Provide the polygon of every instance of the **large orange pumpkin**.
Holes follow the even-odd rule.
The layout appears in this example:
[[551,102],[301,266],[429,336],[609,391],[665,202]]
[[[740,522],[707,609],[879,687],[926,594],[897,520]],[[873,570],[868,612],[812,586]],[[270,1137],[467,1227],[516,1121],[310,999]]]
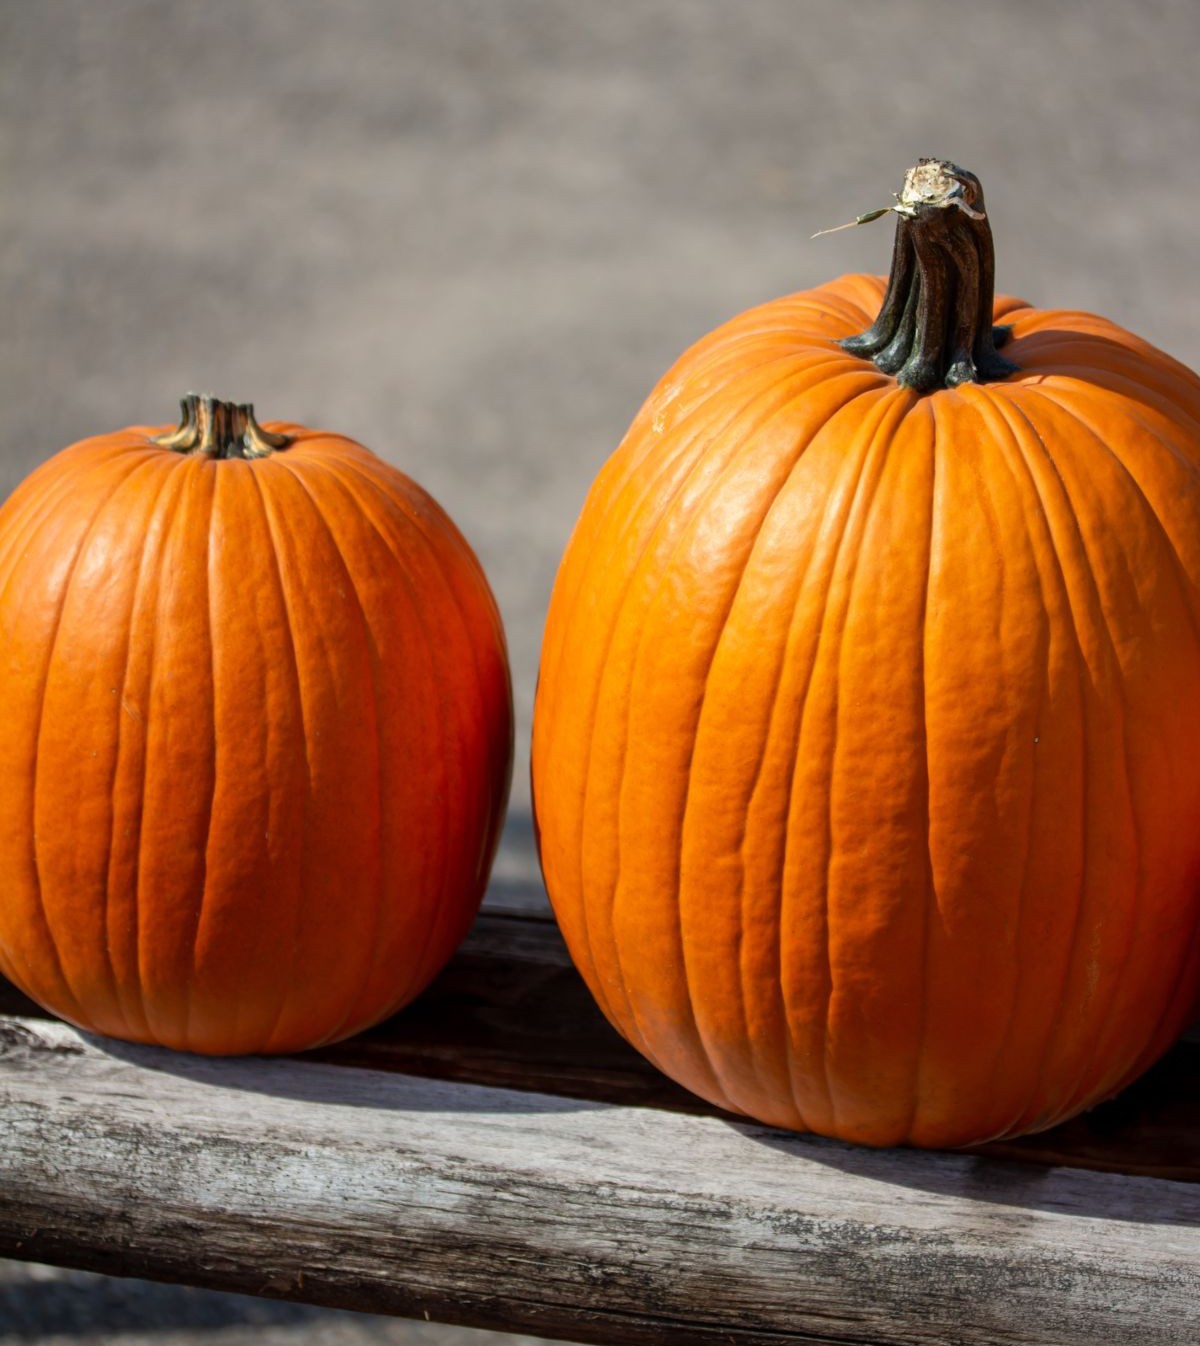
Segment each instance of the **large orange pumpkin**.
[[74,444],[28,477],[0,513],[0,970],[35,999],[72,1022],[109,1035],[207,1053],[288,1052],[344,1037],[383,1018],[421,991],[467,930],[481,898],[501,826],[511,767],[511,692],[499,613],[476,558],[441,508],[409,478],[348,439],[292,425],[258,426],[248,408],[190,396],[178,432],[140,426]]
[[978,179],[950,164],[924,160],[905,181],[891,282],[857,275],[750,310],[700,341],[661,380],[591,490],[560,568],[546,625],[534,727],[533,780],[544,877],[573,958],[610,1021],[662,1070],[712,1102],[772,1123],[874,1144],[961,1145],[1045,1128],[1120,1090],[1173,1041],[1197,1003],[1200,898],[1200,379],[1149,345],[1099,317],[993,299],[991,239]]

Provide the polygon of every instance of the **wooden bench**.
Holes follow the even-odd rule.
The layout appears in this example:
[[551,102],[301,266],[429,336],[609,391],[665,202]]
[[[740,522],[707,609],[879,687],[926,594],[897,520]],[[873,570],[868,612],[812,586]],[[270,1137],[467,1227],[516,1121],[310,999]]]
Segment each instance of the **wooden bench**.
[[738,1121],[706,1106],[663,1079],[616,1036],[592,1005],[547,915],[500,901],[487,906],[457,958],[420,1001],[376,1031],[323,1051],[289,1059],[202,1059],[92,1038],[48,1018],[6,984],[0,992],[0,1255],[324,1304],[600,1343],[1054,1344],[1196,1346],[1200,1333],[1200,1045],[1187,1040],[1120,1099],[1048,1134],[965,1153],[872,1151]]

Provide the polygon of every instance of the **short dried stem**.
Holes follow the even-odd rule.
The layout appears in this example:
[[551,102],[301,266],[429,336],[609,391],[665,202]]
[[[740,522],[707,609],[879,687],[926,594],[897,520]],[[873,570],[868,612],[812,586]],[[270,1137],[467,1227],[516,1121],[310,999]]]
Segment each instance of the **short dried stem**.
[[181,401],[181,421],[176,430],[156,437],[155,442],[178,453],[204,455],[220,459],[233,458],[256,459],[286,448],[292,441],[288,435],[263,429],[255,419],[252,405],[226,402],[209,395],[189,393]]

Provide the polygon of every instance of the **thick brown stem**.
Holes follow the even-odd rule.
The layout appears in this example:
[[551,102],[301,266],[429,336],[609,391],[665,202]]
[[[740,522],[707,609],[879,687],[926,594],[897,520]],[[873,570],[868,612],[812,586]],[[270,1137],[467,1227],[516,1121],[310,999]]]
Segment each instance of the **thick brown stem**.
[[1005,378],[1019,368],[996,352],[1010,334],[1010,328],[993,326],[994,249],[981,186],[974,175],[945,161],[926,159],[909,171],[895,209],[899,217],[888,286],[878,317],[868,330],[839,343],[849,352],[872,360],[881,371],[895,375],[900,384],[921,391]]
[[265,430],[254,419],[253,405],[224,402],[210,395],[188,393],[181,401],[181,421],[176,430],[156,437],[155,442],[176,452],[210,456],[216,458],[260,458],[287,447],[291,442],[290,436]]

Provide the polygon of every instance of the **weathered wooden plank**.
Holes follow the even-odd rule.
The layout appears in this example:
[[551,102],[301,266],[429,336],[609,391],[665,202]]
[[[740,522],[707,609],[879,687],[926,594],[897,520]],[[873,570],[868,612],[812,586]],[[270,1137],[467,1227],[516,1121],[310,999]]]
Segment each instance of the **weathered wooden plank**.
[[1200,1313],[1200,1187],[1150,1178],[1050,1169],[967,1156],[869,1151],[725,1120],[481,1087],[298,1060],[208,1060],[89,1039],[53,1021],[10,1020],[0,1025],[0,1253],[367,1309],[598,1341],[926,1343],[1107,1342],[1193,1346]]
[[387,1023],[356,1038],[310,1055],[325,1061],[592,1100],[662,1107],[714,1115],[717,1111],[661,1074],[622,1039],[603,1017],[571,963],[558,929],[551,920],[484,913],[448,968],[416,1003]]
[[[450,966],[413,1006],[372,1031],[308,1056],[330,1063],[540,1092],[572,1098],[656,1107],[705,1116],[725,1116],[664,1077],[623,1041],[605,1021],[572,966],[556,926],[547,917],[485,911]],[[1117,1099],[1050,1132],[979,1148],[979,1154],[1200,1182],[1200,1042],[1183,1041],[1152,1070]],[[0,1013],[42,1016],[35,1006],[0,978]]]
[[[413,1005],[384,1024],[349,1041],[308,1054],[307,1058],[438,1078],[544,1091],[601,1101],[632,1103],[711,1113],[716,1111],[657,1072],[608,1025],[572,966],[556,926],[550,919],[484,912],[449,967]],[[0,977],[0,1014],[49,1017]]]

